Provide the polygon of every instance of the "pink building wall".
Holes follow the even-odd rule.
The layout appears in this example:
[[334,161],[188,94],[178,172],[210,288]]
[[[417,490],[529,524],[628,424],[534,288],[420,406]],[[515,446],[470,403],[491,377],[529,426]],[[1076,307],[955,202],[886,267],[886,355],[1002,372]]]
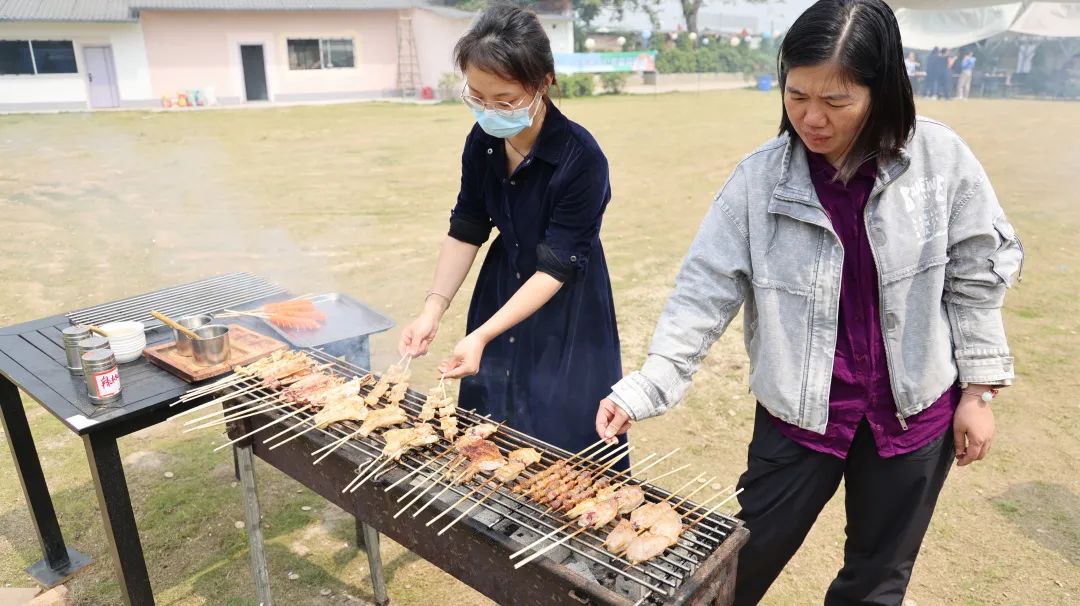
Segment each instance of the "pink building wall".
[[[144,10],[140,12],[152,90],[155,96],[173,95],[179,91],[212,88],[220,103],[242,102],[245,96],[240,51],[241,44],[263,44],[270,101],[303,101],[385,96],[397,88],[397,35],[398,13],[393,11],[253,12],[161,12]],[[290,38],[350,38],[354,39],[355,67],[311,70],[289,70],[286,40]]]

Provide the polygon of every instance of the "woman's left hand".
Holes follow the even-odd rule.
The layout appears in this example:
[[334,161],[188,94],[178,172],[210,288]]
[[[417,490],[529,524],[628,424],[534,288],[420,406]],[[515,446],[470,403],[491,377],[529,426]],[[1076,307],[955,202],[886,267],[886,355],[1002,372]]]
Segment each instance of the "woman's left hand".
[[478,371],[483,352],[487,342],[474,333],[467,336],[456,345],[451,356],[445,360],[439,365],[438,370],[448,379],[457,379],[469,376],[475,375]]
[[995,431],[995,423],[992,409],[988,403],[984,402],[978,396],[963,394],[953,419],[954,445],[956,458],[959,466],[965,466],[975,461],[984,459],[988,454]]

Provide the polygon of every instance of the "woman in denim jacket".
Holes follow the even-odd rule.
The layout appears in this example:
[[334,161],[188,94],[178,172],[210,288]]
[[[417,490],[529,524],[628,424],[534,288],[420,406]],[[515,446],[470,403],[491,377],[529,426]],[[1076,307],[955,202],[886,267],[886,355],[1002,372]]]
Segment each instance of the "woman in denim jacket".
[[801,15],[784,38],[778,59],[783,100],[780,134],[741,162],[716,198],[689,251],[658,324],[643,368],[619,381],[597,411],[596,430],[610,441],[634,421],[661,414],[682,400],[704,355],[742,307],[752,390],[759,403],[739,500],[751,540],[741,553],[736,586],[736,604],[756,604],[794,554],[842,479],[845,483],[847,520],[844,565],[826,593],[825,604],[900,604],[938,496],[954,458],[962,466],[986,457],[995,431],[990,401],[1015,376],[1000,315],[1004,294],[1020,271],[1023,251],[980,163],[959,136],[943,124],[916,117],[897,21],[883,0],[820,0]]

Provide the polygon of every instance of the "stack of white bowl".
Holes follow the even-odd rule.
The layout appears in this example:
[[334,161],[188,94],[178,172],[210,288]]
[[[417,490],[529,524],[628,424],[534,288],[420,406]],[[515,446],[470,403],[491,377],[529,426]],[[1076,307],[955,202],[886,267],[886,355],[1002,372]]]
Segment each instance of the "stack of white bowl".
[[104,324],[100,328],[107,333],[110,346],[118,363],[126,363],[138,359],[146,346],[145,328],[143,323],[134,321],[123,321]]

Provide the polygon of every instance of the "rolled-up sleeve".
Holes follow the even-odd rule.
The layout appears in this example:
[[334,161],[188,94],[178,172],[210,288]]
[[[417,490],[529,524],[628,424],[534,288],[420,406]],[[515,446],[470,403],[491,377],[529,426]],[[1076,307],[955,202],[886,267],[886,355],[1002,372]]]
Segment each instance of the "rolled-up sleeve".
[[1001,311],[1006,290],[1018,280],[1023,259],[1023,251],[1020,240],[1005,215],[983,168],[973,156],[969,156],[965,167],[968,173],[958,191],[949,229],[950,244],[944,298],[952,330],[954,353],[960,381],[966,383],[1008,385],[1014,378],[1013,360],[1008,347]]
[[474,127],[473,131],[467,139],[462,156],[462,165],[461,184],[456,204],[451,213],[448,236],[465,243],[480,246],[488,240],[493,226],[493,222],[485,206],[482,195],[482,182],[485,166],[477,156],[477,152],[483,153],[479,139],[478,128]]
[[537,270],[547,274],[564,283],[571,281],[587,267],[590,254],[599,232],[603,213],[611,195],[607,159],[601,154],[596,154],[592,159],[581,161],[570,177],[564,191],[556,202],[543,241],[537,246]]

